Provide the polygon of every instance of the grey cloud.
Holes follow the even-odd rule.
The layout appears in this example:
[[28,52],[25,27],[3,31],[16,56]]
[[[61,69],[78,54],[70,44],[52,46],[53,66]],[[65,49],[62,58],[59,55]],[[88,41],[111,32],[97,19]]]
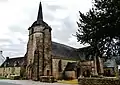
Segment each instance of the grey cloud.
[[49,12],[47,12],[43,15],[45,19],[46,20],[52,21],[56,19],[55,18],[53,14]]
[[[13,39],[6,39],[0,40],[1,41],[5,42],[9,42],[11,44],[7,45],[2,45],[1,44],[0,49],[4,51],[4,55],[7,56],[13,57],[14,56],[24,55],[26,51],[25,49],[26,49],[27,44],[27,40],[23,40],[22,38],[17,38],[14,40],[19,40],[17,41],[21,43],[20,44],[16,44],[11,40]],[[13,25],[9,27],[9,28],[10,33],[19,32],[20,33],[26,37],[28,37],[28,30],[24,27],[17,25]],[[13,35],[9,34],[9,35],[15,37]]]
[[9,45],[1,46],[2,49],[6,57],[7,56],[12,56],[10,57],[20,55],[22,54],[23,55],[26,53],[24,53],[26,49],[24,44],[13,44]]
[[23,32],[23,29],[21,27],[14,25],[12,26],[10,26],[9,29],[10,31],[15,32]]
[[0,0],[0,2],[7,2],[9,0]]
[[28,40],[24,41],[23,39],[19,38],[18,39],[21,44],[27,45],[26,42]]
[[43,8],[43,15],[46,20],[48,20],[52,21],[58,19],[54,17],[54,16],[56,12],[56,10],[65,10],[66,8],[59,5],[54,5],[44,4],[45,6],[45,8]]
[[12,44],[12,40],[8,39],[0,39],[0,43],[3,42],[3,43],[6,42]]
[[[74,34],[76,31],[75,27],[75,23],[69,18],[71,17],[68,17],[60,21],[62,24],[62,25],[57,27],[57,26],[54,27],[53,25],[53,37],[63,41],[64,42],[68,42],[68,38],[70,38],[72,34]],[[56,29],[56,28],[60,28],[61,30]]]
[[59,9],[64,9],[66,8],[56,5],[46,5],[49,10],[54,11],[58,10]]
[[[5,51],[5,53],[3,53],[4,57],[24,57],[24,53],[25,55],[24,51],[18,51],[20,52],[14,51],[8,50],[10,51]],[[22,55],[21,56],[21,54],[22,54]]]
[[11,50],[12,51],[20,51],[22,47],[22,50],[24,48],[24,44],[11,44],[9,45],[5,45],[0,47],[4,49],[2,50],[9,51]]
[[17,25],[13,25],[9,27],[8,27],[10,32],[15,33],[13,32],[18,32],[22,34],[23,35],[29,34],[28,33],[27,29],[21,26]]
[[[49,20],[49,21],[52,21],[55,20],[54,14],[55,14],[57,8],[56,9],[54,5],[49,5],[47,4],[45,5],[45,8],[43,9],[43,16],[45,18],[45,20]],[[58,7],[56,6],[56,7]]]
[[23,13],[24,11],[24,15],[25,13],[27,18],[28,16],[29,20],[27,22],[29,23],[28,26],[31,22],[31,24],[37,19],[38,9],[37,7],[34,7],[30,8],[24,9]]
[[13,40],[8,39],[1,39],[0,42],[2,40],[2,42],[9,42],[9,44],[2,45],[1,43],[0,47],[0,51],[1,49],[4,53],[4,56],[11,56],[11,57],[15,56],[24,55],[26,51],[27,42],[26,41],[28,40],[25,41],[21,38],[16,39],[19,40],[20,44],[15,44],[11,41]]

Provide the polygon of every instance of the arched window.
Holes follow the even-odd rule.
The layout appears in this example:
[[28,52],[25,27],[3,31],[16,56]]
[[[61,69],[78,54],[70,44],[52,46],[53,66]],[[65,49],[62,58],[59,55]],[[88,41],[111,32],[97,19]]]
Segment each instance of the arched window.
[[58,63],[58,71],[61,72],[62,70],[62,66],[61,59]]

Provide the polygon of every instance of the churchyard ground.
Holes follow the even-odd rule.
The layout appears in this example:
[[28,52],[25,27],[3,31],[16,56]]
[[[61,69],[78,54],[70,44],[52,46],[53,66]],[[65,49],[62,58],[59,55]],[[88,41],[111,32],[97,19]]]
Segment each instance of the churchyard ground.
[[37,81],[27,80],[0,80],[0,85],[78,85],[76,84],[67,84],[66,81],[64,82],[50,83],[46,83]]

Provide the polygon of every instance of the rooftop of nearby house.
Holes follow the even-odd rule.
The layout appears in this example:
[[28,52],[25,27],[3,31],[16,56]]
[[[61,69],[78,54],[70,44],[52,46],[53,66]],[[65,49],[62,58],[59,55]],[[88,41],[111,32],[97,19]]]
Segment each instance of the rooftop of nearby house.
[[2,63],[1,67],[15,67],[13,66],[19,67],[25,65],[25,57],[19,57],[11,58],[7,57],[3,64]]
[[116,60],[117,65],[120,65],[120,56],[118,56],[117,55]]
[[108,59],[104,62],[104,67],[115,67],[116,65],[120,65],[120,56],[112,56],[112,58]]
[[115,61],[110,59],[105,62],[104,63],[104,67],[115,67]]

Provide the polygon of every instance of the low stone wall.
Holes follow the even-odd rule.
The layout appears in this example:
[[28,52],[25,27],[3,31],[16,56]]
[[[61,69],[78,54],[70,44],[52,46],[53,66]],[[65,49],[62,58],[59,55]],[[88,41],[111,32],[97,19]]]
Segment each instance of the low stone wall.
[[120,85],[120,79],[116,78],[78,78],[78,81],[79,85]]
[[54,77],[52,76],[40,76],[40,81],[42,82],[46,82],[51,83],[56,82]]

